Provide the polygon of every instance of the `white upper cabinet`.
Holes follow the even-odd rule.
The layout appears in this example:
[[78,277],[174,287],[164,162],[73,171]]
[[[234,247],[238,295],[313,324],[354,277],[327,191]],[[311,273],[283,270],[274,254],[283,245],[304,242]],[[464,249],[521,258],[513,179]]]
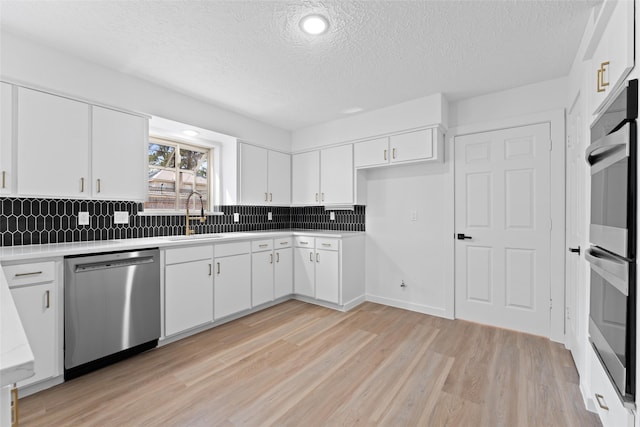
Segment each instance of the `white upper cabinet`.
[[381,138],[354,144],[354,166],[357,168],[385,165],[389,163],[389,157],[388,153],[389,149],[389,137]]
[[144,201],[146,197],[145,166],[146,144],[148,120],[142,117],[100,107],[93,107],[92,120],[92,181],[93,195],[97,198],[101,198],[113,200],[123,200]]
[[634,66],[634,1],[613,1],[609,0],[603,3],[599,17],[595,27],[594,34],[587,50],[594,49],[588,79],[592,83],[590,93],[591,110],[595,115],[601,110],[610,94],[623,84],[626,78]]
[[321,150],[321,161],[320,182],[321,191],[320,200],[322,205],[345,204],[353,204],[353,181],[354,177],[353,170],[353,145],[345,145]]
[[240,147],[240,192],[241,204],[250,205],[289,205],[291,201],[291,159],[290,155],[242,143]]
[[90,196],[89,179],[89,140],[90,136],[89,105],[65,98],[20,87],[18,91],[17,126],[18,139],[17,148],[17,191],[20,195],[82,198]]
[[291,202],[291,155],[270,150],[268,152],[268,177],[269,203],[278,206],[288,206]]
[[4,82],[0,82],[0,175],[0,194],[10,194],[12,191],[13,179],[12,156],[12,135],[13,125],[12,102],[12,86]]
[[268,186],[267,182],[268,164],[268,154],[266,149],[246,144],[240,144],[240,185],[241,203],[248,205],[262,205],[268,203]]
[[318,151],[305,152],[307,153],[295,154],[292,157],[292,203],[295,205],[320,205],[320,152]]
[[433,159],[434,152],[433,145],[433,129],[424,130],[396,135],[390,136],[390,162],[395,163],[419,160],[428,160]]
[[383,166],[400,163],[407,163],[429,161],[442,161],[442,149],[444,136],[436,127],[417,131],[398,134],[387,137],[375,139],[354,144],[354,164],[355,168],[367,168]]

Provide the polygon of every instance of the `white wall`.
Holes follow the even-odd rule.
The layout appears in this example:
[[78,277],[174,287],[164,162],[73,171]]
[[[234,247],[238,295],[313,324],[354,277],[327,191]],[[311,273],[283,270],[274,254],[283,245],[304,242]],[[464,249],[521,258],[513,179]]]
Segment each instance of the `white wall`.
[[366,112],[336,120],[292,131],[292,146],[294,152],[301,151],[338,143],[346,142],[437,124],[442,124],[446,129],[448,120],[448,103],[442,94],[435,94],[430,96],[417,99],[376,110]]
[[271,126],[155,84],[87,61],[2,31],[0,35],[0,79],[20,82],[74,97],[119,108],[161,117],[229,135],[261,145],[286,151],[291,151],[291,132]]
[[558,108],[564,108],[567,96],[568,79],[565,77],[557,79],[545,81],[508,90],[496,92],[451,103],[449,113],[450,128],[471,124],[486,123],[502,119],[516,117],[532,113],[554,110]]
[[[367,241],[366,250],[366,292],[368,300],[430,314],[446,317],[453,317],[452,295],[453,291],[453,237],[451,226],[453,210],[450,169],[451,162],[441,164],[419,164],[368,171],[366,181],[368,197],[366,216]],[[416,211],[416,221],[411,221],[411,211]],[[402,280],[406,283],[405,289],[400,286]]]

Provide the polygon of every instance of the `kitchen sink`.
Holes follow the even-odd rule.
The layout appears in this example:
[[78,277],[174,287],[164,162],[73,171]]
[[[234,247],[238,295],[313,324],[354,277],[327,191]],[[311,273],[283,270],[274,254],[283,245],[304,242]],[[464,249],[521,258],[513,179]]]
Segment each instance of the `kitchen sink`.
[[212,239],[224,237],[222,235],[218,234],[191,234],[193,235],[188,235],[170,236],[166,238],[167,240],[172,241],[195,240]]

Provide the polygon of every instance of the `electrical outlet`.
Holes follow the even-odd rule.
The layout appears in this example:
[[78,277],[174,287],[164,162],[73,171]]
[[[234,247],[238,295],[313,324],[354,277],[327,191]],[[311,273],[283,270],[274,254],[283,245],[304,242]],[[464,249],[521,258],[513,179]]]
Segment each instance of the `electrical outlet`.
[[89,212],[84,211],[80,211],[78,214],[78,225],[89,225],[90,223],[90,219]]
[[240,217],[239,213],[235,213],[233,214],[234,218],[234,222],[236,222],[236,223],[240,221]]
[[272,212],[268,212],[268,221],[272,221],[273,219],[273,217]]
[[336,212],[332,211],[330,213],[330,219],[331,221],[335,221],[335,213]]
[[114,223],[117,224],[128,224],[128,212],[126,211],[115,211],[114,214]]

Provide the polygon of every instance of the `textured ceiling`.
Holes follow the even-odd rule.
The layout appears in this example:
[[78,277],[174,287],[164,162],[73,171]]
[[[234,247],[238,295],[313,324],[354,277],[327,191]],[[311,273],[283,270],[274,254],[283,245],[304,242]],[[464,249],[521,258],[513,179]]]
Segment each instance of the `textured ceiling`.
[[[440,92],[452,100],[568,75],[593,1],[263,1],[18,1],[0,0],[0,24],[2,29],[193,96],[284,129],[292,129],[344,117],[344,110],[356,107],[370,110]],[[299,18],[314,12],[324,14],[330,22],[329,32],[321,36],[305,36],[299,29]]]

